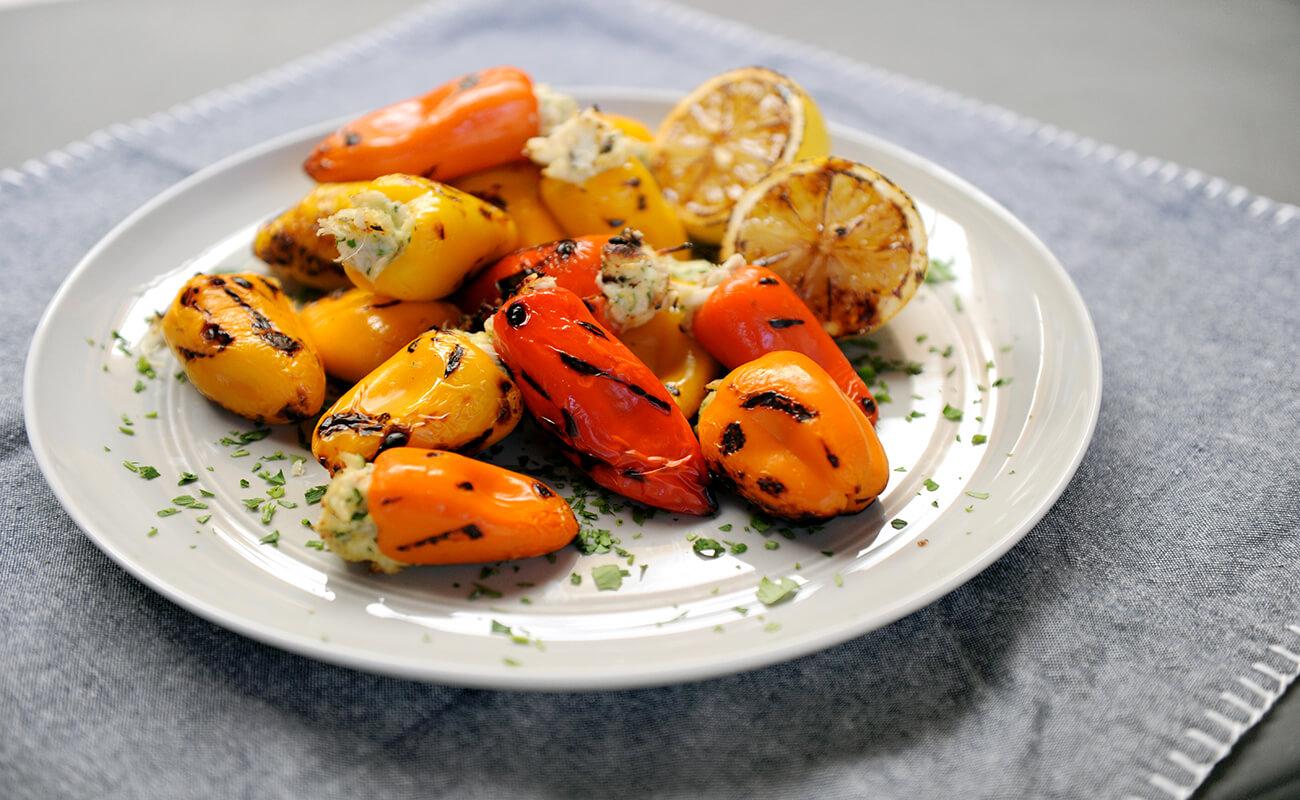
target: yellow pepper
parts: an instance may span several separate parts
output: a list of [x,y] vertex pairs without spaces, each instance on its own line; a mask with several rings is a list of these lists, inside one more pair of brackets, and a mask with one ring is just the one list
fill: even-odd
[[349,195],[363,189],[364,182],[330,183],[319,185],[294,206],[258,229],[253,248],[254,255],[267,263],[274,275],[281,279],[314,288],[327,290],[349,287],[351,283],[337,260],[339,254],[333,238],[319,236],[318,220],[351,206]]
[[519,390],[490,354],[477,345],[475,336],[460,330],[431,331],[418,336],[350,389],[322,416],[313,435],[312,451],[320,463],[333,472],[344,467],[344,454],[352,454],[368,461],[387,448],[408,446],[473,454],[509,435],[523,413]]
[[517,228],[507,213],[460,190],[417,176],[394,174],[377,178],[349,196],[350,206],[320,221],[321,234],[334,237],[346,273],[357,287],[401,300],[435,300],[448,296],[480,269],[516,247]]
[[518,162],[474,173],[454,182],[455,187],[505,211],[512,217],[518,231],[518,247],[530,247],[564,238],[565,232],[543,203],[540,194],[541,169],[528,162]]
[[276,280],[252,273],[195,276],[186,283],[162,318],[161,331],[166,342],[183,367],[189,383],[208,399],[241,416],[263,423],[287,423],[309,418],[319,410],[325,398],[325,372],[312,343]]
[[352,288],[319,299],[304,306],[299,312],[299,319],[313,342],[329,375],[349,383],[357,383],[421,333],[432,328],[456,327],[464,317],[456,306],[440,301],[405,301],[379,296],[361,289]]
[[677,247],[687,241],[684,228],[641,159],[648,145],[629,134],[598,112],[588,109],[565,121],[545,136],[535,137],[528,141],[524,151],[534,163],[542,165],[541,199],[570,237],[615,234],[628,227],[640,231],[646,242],[656,249]]
[[653,142],[654,134],[645,125],[638,120],[627,116],[603,112],[596,112],[596,116],[602,119],[627,136],[638,141],[648,143]]
[[719,364],[683,329],[686,314],[679,306],[660,309],[646,324],[618,334],[621,341],[656,374],[686,417],[690,418],[696,413],[707,391],[706,386],[717,376]]
[[570,236],[617,233],[627,226],[641,232],[646,243],[657,249],[676,247],[687,241],[686,233],[675,212],[664,198],[655,180],[648,170],[638,159],[631,158],[621,166],[600,172],[578,185],[558,178],[542,176],[541,195],[547,207]]

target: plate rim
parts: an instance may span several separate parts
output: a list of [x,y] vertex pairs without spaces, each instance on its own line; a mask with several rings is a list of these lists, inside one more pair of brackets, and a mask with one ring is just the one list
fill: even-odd
[[[1023,539],[1053,507],[1077,471],[1095,435],[1103,389],[1103,371],[1097,330],[1075,282],[1052,252],[1026,224],[982,190],[937,163],[884,138],[850,126],[828,121],[832,136],[883,151],[959,191],[1020,236],[1060,283],[1064,300],[1088,330],[1083,354],[1096,378],[1086,385],[1091,396],[1086,421],[1067,464],[1038,502],[1011,530],[976,558],[925,591],[866,616],[831,625],[747,655],[714,657],[682,665],[623,665],[619,672],[603,676],[568,676],[558,672],[527,671],[470,673],[428,663],[417,668],[316,640],[291,637],[278,628],[233,613],[193,597],[152,570],[135,563],[115,546],[110,537],[95,532],[95,523],[71,499],[71,492],[54,468],[46,437],[39,426],[35,387],[42,351],[53,334],[51,322],[74,284],[98,257],[141,220],[179,195],[221,173],[290,144],[326,134],[349,118],[340,117],[286,132],[219,159],[168,186],[118,222],[86,252],[64,278],[40,316],[27,352],[23,373],[23,415],[28,442],[45,481],[66,513],[96,547],[126,572],[180,608],[259,643],[330,664],[417,681],[487,689],[539,691],[604,691],[672,685],[743,673],[814,653],[885,627],[947,595],[981,573]],[[562,87],[565,91],[592,99],[675,102],[683,92],[671,89],[591,85]]]

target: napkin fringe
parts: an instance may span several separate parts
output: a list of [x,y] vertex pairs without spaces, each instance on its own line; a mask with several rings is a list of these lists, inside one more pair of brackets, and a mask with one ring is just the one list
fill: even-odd
[[[1272,224],[1283,227],[1300,219],[1300,206],[1272,200],[1221,178],[1169,161],[1123,149],[921,80],[853,60],[802,42],[752,28],[736,21],[663,0],[633,0],[651,14],[669,17],[721,39],[749,44],[757,40],[770,49],[813,61],[835,70],[860,76],[895,92],[915,97],[936,106],[987,119],[1006,131],[1048,147],[1165,184],[1179,183],[1183,188],[1258,219],[1270,215]],[[151,115],[113,124],[14,168],[0,169],[0,192],[20,190],[32,183],[41,183],[120,144],[128,144],[208,118],[215,112],[229,110],[265,94],[308,82],[313,73],[375,50],[419,25],[475,7],[475,0],[441,0],[411,10],[378,27],[255,76],[203,94]],[[1251,658],[1256,659],[1182,731],[1180,746],[1168,751],[1161,766],[1146,775],[1144,787],[1124,800],[1186,800],[1248,730],[1259,722],[1300,675],[1300,624],[1292,624]]]
[[1224,759],[1245,733],[1262,720],[1300,675],[1300,624],[1289,624],[1277,639],[1252,655],[1250,665],[1210,702],[1206,703],[1183,731],[1178,745],[1165,754],[1165,763],[1145,777],[1146,786],[1137,793],[1124,796],[1124,800],[1186,800],[1192,796],[1220,761]]
[[[1300,219],[1300,206],[1276,201],[1236,184],[1168,160],[1145,156],[935,85],[824,50],[807,43],[758,30],[739,22],[663,0],[634,0],[651,14],[664,15],[724,39],[739,42],[761,41],[767,47],[818,62],[830,68],[862,76],[896,92],[910,94],[936,106],[987,119],[1007,131],[1035,141],[1041,146],[1071,151],[1079,157],[1167,184],[1177,181],[1189,192],[1199,190],[1208,200],[1220,200],[1230,208],[1243,208],[1250,217],[1270,215],[1274,225],[1283,226]],[[23,188],[28,181],[44,181],[53,172],[69,169],[76,160],[89,160],[99,150],[109,151],[117,142],[128,142],[208,117],[211,112],[227,110],[266,93],[305,82],[309,74],[378,48],[416,25],[475,6],[474,0],[441,0],[413,9],[374,29],[245,80],[209,92],[149,116],[107,126],[81,139],[13,168],[0,169],[0,190]]]

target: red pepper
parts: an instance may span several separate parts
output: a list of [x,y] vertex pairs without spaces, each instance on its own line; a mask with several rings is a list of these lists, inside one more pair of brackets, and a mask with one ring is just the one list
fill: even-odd
[[391,173],[422,175],[441,182],[520,159],[526,140],[539,132],[538,104],[529,75],[515,67],[497,66],[459,77],[427,93],[371,112],[351,122],[321,141],[304,163],[304,171],[319,182],[370,180]]
[[596,483],[644,504],[675,512],[703,515],[716,511],[716,503],[708,487],[709,477],[699,444],[687,420],[654,373],[595,320],[576,293],[558,287],[528,288],[505,304],[492,319],[498,354],[514,373],[526,406],[535,418],[561,441],[567,458],[589,474]]
[[715,358],[731,369],[774,351],[794,351],[812,358],[862,410],[873,425],[878,421],[878,407],[869,389],[850,362],[799,296],[773,270],[746,264],[716,287],[697,312],[692,325],[693,336]]
[[609,235],[593,235],[555,241],[514,251],[501,259],[478,275],[452,299],[463,311],[472,315],[495,311],[502,301],[512,295],[533,274],[554,277],[558,286],[568,289],[583,298],[592,298],[599,295],[598,278],[602,265],[603,248],[614,237]]

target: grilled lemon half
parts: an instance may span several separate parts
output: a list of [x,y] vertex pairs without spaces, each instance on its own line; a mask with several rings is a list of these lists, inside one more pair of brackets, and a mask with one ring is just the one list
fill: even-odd
[[744,193],[735,205],[720,248],[723,259],[739,252],[747,262],[762,264],[780,274],[803,299],[833,337],[868,333],[881,327],[904,307],[925,279],[928,270],[927,239],[922,220],[910,196],[878,172],[861,164],[833,157],[782,165]]
[[664,120],[656,134],[651,169],[666,198],[673,204],[693,241],[711,245],[720,242],[733,206],[743,193],[777,166],[801,159],[826,157],[829,153],[829,136],[817,105],[797,83],[780,73],[762,67],[747,67],[723,73],[704,82],[676,105]]

